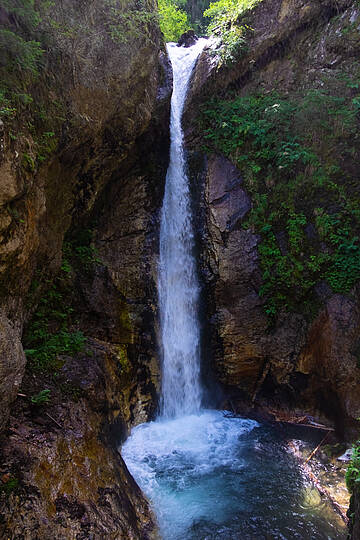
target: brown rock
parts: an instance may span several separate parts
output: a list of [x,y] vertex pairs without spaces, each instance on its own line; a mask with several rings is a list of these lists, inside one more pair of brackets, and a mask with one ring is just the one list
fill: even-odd
[[[312,324],[299,313],[281,312],[274,327],[269,328],[259,295],[261,276],[257,253],[258,238],[249,230],[243,229],[246,212],[252,202],[239,181],[242,171],[232,172],[232,165],[220,156],[209,156],[204,174],[195,170],[205,197],[202,207],[204,215],[203,223],[198,224],[204,228],[201,259],[208,313],[214,369],[227,390],[276,408],[287,407],[329,419],[336,424],[339,432],[350,438],[357,436],[356,423],[360,402],[360,371],[356,364],[359,353],[358,320],[359,292],[356,287],[348,297],[333,294],[329,285],[323,282],[315,285],[316,300],[323,306]],[[322,92],[329,86],[336,96],[338,80],[345,72],[356,80],[357,74],[354,62],[360,46],[359,33],[354,31],[359,22],[359,8],[350,0],[338,2],[330,0],[307,3],[300,0],[265,0],[257,5],[244,21],[253,29],[247,36],[248,51],[230,66],[218,65],[214,43],[204,50],[196,66],[187,102],[184,123],[189,152],[198,157],[198,146],[203,143],[201,131],[193,120],[202,105],[215,96],[221,99],[277,92],[292,99],[309,90]],[[324,162],[339,162],[343,174],[354,179],[354,196],[357,196],[356,167],[357,160],[343,155],[341,136],[332,146],[321,131],[311,137]],[[310,108],[307,118],[304,114],[298,122],[303,126],[313,127],[315,111]],[[282,254],[287,253],[286,235],[280,230],[275,234]],[[316,241],[316,233],[308,226],[306,233],[311,241]],[[262,189],[270,191],[274,185],[266,180]],[[234,154],[242,151],[239,147]]]
[[[9,135],[9,125],[0,131],[0,175],[6,204],[0,210],[0,301],[5,313],[0,320],[0,391],[0,429],[7,425],[10,405],[15,398],[24,373],[25,359],[20,340],[22,330],[60,266],[64,236],[71,242],[81,230],[91,228],[101,263],[77,261],[69,274],[65,301],[74,308],[72,323],[87,336],[85,352],[73,358],[63,358],[65,365],[57,376],[27,373],[22,383],[24,395],[31,396],[46,388],[51,390],[50,404],[34,408],[27,399],[17,400],[13,406],[8,435],[1,440],[2,463],[20,485],[9,494],[0,496],[1,514],[0,536],[15,538],[124,538],[144,540],[156,537],[156,527],[148,504],[128,472],[116,449],[132,425],[145,421],[155,413],[158,379],[155,339],[156,295],[154,278],[158,220],[168,156],[169,103],[172,79],[156,18],[124,38],[125,27],[119,25],[119,39],[114,38],[109,30],[115,23],[109,2],[76,2],[65,0],[61,8],[42,20],[47,40],[43,71],[37,82],[37,100],[50,115],[54,104],[58,106],[54,120],[57,145],[44,162],[25,163],[21,158],[24,150],[36,158],[37,147],[27,128],[28,118],[18,119],[19,135],[15,142]],[[130,1],[118,6],[124,13],[138,8]],[[27,292],[35,281],[36,294]],[[156,8],[151,1],[148,10]]]
[[[224,96],[228,88],[240,89],[254,79],[258,84],[257,89],[263,90],[268,86],[272,90],[280,85],[285,92],[294,82],[293,63],[282,54],[282,50],[292,46],[294,39],[299,39],[299,53],[303,55],[309,52],[309,56],[303,59],[299,67],[304,77],[315,78],[321,60],[326,66],[330,60],[332,66],[339,55],[331,51],[329,34],[333,31],[326,27],[326,23],[335,13],[339,14],[354,9],[352,0],[327,0],[308,3],[301,0],[269,0],[260,2],[245,21],[253,30],[247,37],[249,53],[244,55],[236,62],[228,67],[224,65],[219,68],[213,43],[205,48],[198,61],[190,86],[184,118],[188,140],[195,136],[190,120],[195,117],[200,104],[209,96]],[[302,38],[307,31],[313,40],[318,36],[326,36],[326,40],[322,39],[315,46],[320,50],[308,49]],[[342,41],[340,32],[331,35],[331,40]],[[318,21],[324,21],[320,34],[318,34]],[[261,72],[261,82],[256,80],[257,72]],[[308,65],[305,74],[303,68],[305,61]],[[323,58],[319,59],[321,48]]]
[[189,47],[195,44],[198,38],[197,37],[194,30],[191,29],[181,35],[177,44],[180,48],[180,46]]
[[348,437],[352,434],[360,411],[359,387],[360,381],[360,370],[357,364],[360,346],[360,320],[358,302],[340,295],[330,295],[325,307],[310,327],[302,315],[294,313],[281,313],[274,328],[269,332],[267,319],[258,293],[261,285],[261,275],[258,264],[257,237],[248,230],[241,229],[242,221],[249,206],[249,200],[241,185],[240,174],[231,163],[221,156],[211,155],[208,160],[205,178],[205,226],[202,258],[203,264],[203,276],[206,283],[212,346],[213,367],[220,381],[233,393],[241,391],[249,401],[256,398],[259,403],[270,404],[273,408],[290,407],[333,420],[340,433],[346,428]]
[[17,328],[2,314],[0,317],[0,429],[4,429],[10,410],[10,404],[16,397],[21,384],[23,372],[25,365],[25,357],[21,343],[19,333],[19,328]]
[[[0,533],[2,537],[33,539],[37,537],[47,540],[58,538],[103,538],[149,540],[158,536],[148,503],[129,473],[117,449],[117,445],[125,436],[126,426],[135,421],[135,407],[138,401],[135,370],[118,347],[92,340],[86,354],[67,361],[55,384],[47,384],[51,391],[51,405],[46,405],[39,410],[40,417],[32,415],[28,405],[25,401],[17,402],[10,424],[9,436],[2,439],[0,446],[1,462],[18,482],[16,488],[5,497],[0,497],[1,513],[7,518],[0,525]],[[68,387],[67,400],[59,391],[60,385]],[[24,386],[33,384],[31,377],[25,377]]]
[[331,391],[336,399],[334,403],[329,403],[328,406],[341,407],[341,410],[334,411],[334,416],[356,419],[360,416],[359,387],[360,370],[356,356],[356,348],[360,338],[360,316],[358,304],[352,300],[339,295],[335,295],[330,298],[323,310],[310,327],[306,344],[299,357],[298,371],[309,374],[318,379]]
[[[139,158],[139,148],[154,147],[154,138],[162,142],[163,161],[167,152],[169,102],[171,88],[171,72],[164,54],[159,27],[155,19],[144,32],[141,26],[130,36],[120,34],[127,29],[119,27],[120,36],[116,38],[112,35],[113,13],[108,3],[78,3],[66,0],[60,9],[51,13],[51,20],[43,13],[42,26],[47,39],[43,70],[37,83],[36,101],[54,119],[54,138],[59,142],[43,164],[37,161],[38,148],[35,142],[42,134],[30,133],[27,126],[34,120],[25,115],[17,120],[17,139],[11,138],[9,132],[16,129],[5,122],[0,128],[0,302],[9,321],[4,328],[4,352],[10,339],[11,327],[18,328],[14,332],[12,352],[0,359],[0,371],[7,389],[2,395],[0,429],[6,422],[10,403],[16,394],[24,368],[24,355],[18,348],[18,340],[22,332],[22,326],[36,306],[29,304],[27,295],[32,282],[49,282],[58,271],[62,255],[61,250],[65,233],[71,228],[87,228],[89,219],[101,208],[105,187],[116,182],[119,187],[127,176],[137,177],[139,192],[153,198],[150,221],[156,212],[164,180],[162,164],[157,168],[157,185],[145,186],[150,179],[138,166],[137,173],[127,174]],[[130,297],[137,294],[131,281],[133,270],[129,265],[140,263],[134,254],[125,261],[118,260],[120,267],[108,269],[118,286],[116,293]],[[132,251],[143,252],[143,243],[148,238],[143,234],[132,246]],[[130,0],[118,8],[125,12],[137,8]],[[110,302],[118,316],[121,307],[116,310],[114,305],[125,300],[117,297]],[[100,289],[109,286],[100,283],[102,278],[97,276],[96,287]],[[128,233],[125,229],[116,233],[125,237]],[[148,10],[155,9],[155,4],[149,3]],[[149,153],[146,167],[151,168]],[[4,24],[12,24],[7,18]]]

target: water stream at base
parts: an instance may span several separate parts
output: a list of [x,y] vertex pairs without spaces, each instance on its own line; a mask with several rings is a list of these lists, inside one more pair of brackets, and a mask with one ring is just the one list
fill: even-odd
[[174,71],[174,88],[171,107],[171,138],[170,163],[167,175],[160,230],[159,297],[161,325],[162,375],[161,415],[156,421],[136,426],[120,451],[131,473],[152,504],[157,517],[163,540],[322,539],[344,539],[346,535],[343,522],[327,504],[322,501],[303,476],[294,457],[288,450],[286,436],[270,427],[249,419],[239,418],[225,411],[205,410],[201,406],[200,364],[198,306],[199,287],[197,282],[189,187],[184,157],[181,118],[189,78],[197,58],[205,44],[205,40],[199,40],[193,47],[185,48],[170,44],[168,48]]

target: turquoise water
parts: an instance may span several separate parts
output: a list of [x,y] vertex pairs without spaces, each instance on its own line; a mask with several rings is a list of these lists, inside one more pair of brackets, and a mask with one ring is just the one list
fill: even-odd
[[204,411],[197,415],[190,415],[170,420],[161,420],[136,427],[122,449],[122,454],[130,471],[144,492],[153,503],[163,540],[304,539],[346,539],[346,531],[342,520],[320,497],[303,475],[295,458],[288,450],[285,439],[272,427],[260,424],[252,420],[235,417],[223,411]]

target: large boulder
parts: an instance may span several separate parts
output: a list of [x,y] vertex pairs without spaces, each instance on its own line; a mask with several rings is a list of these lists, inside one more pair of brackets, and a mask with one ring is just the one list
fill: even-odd
[[181,46],[185,47],[189,47],[195,44],[198,38],[197,37],[194,30],[190,29],[181,35],[178,41],[177,46],[181,47]]

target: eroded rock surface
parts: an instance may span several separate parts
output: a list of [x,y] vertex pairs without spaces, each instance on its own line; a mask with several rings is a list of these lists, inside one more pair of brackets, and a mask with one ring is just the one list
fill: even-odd
[[[30,110],[24,112],[22,117],[0,124],[0,174],[1,178],[0,199],[0,282],[3,313],[17,333],[16,339],[21,339],[23,322],[28,318],[29,308],[27,294],[34,280],[51,279],[59,269],[64,235],[71,227],[85,227],[106,186],[110,183],[120,183],[139,157],[135,146],[138,139],[151,129],[150,144],[153,149],[155,140],[164,142],[162,154],[166,160],[169,101],[171,82],[171,71],[162,49],[160,31],[154,18],[146,33],[141,25],[130,35],[121,35],[128,30],[119,28],[120,35],[114,39],[114,9],[106,2],[77,4],[68,0],[58,11],[43,14],[42,27],[44,33],[45,67],[32,91],[39,107],[47,113],[49,146],[42,149],[43,134],[37,132],[45,114]],[[13,370],[21,376],[24,366],[23,357],[13,355]],[[11,402],[14,393],[2,382],[3,401]],[[124,15],[137,8],[130,2],[118,7]],[[150,3],[146,7],[150,15],[155,7]],[[161,158],[158,170],[152,173],[162,175]],[[158,178],[157,198],[162,184]],[[146,184],[146,173],[141,172],[141,176]],[[151,167],[149,154],[147,174]],[[7,422],[5,413],[1,423]]]
[[268,320],[263,309],[263,301],[258,294],[261,284],[261,274],[258,263],[258,237],[249,230],[244,230],[241,225],[250,206],[249,198],[242,186],[241,173],[222,156],[211,155],[208,160],[205,183],[206,243],[203,247],[203,273],[208,285],[208,305],[214,309],[210,314],[210,331],[213,336],[213,366],[221,382],[233,393],[236,389],[253,401],[263,399],[276,409],[286,405],[293,409],[303,410],[333,419],[339,429],[344,425],[344,418],[356,418],[359,411],[358,382],[354,375],[356,371],[356,349],[359,337],[360,318],[357,301],[340,295],[332,295],[311,325],[301,314],[282,314],[274,327],[269,333]]
[[[247,50],[232,66],[219,65],[213,43],[202,53],[194,74],[185,114],[185,129],[196,189],[203,192],[202,219],[198,218],[199,227],[204,223],[201,235],[205,240],[201,247],[201,270],[205,283],[205,293],[211,340],[209,354],[213,359],[213,369],[228,392],[255,404],[260,403],[275,411],[282,408],[309,414],[332,422],[341,434],[356,438],[360,403],[358,349],[360,335],[359,294],[356,285],[348,295],[333,294],[329,285],[321,281],[315,285],[317,306],[312,317],[307,316],[300,310],[283,310],[278,313],[275,324],[269,324],[260,292],[263,284],[258,247],[261,239],[252,227],[244,226],[250,209],[254,203],[242,180],[242,171],[235,169],[232,163],[219,154],[199,155],[199,144],[205,143],[211,145],[212,139],[202,140],[201,124],[193,121],[202,105],[215,96],[230,100],[237,96],[268,95],[275,91],[285,99],[296,99],[297,93],[310,91],[319,92],[327,88],[336,89],[341,76],[356,77],[358,65],[356,59],[359,46],[359,7],[352,1],[335,2],[265,1],[259,3],[245,21],[253,30],[247,34]],[[350,184],[354,174],[354,165],[349,155],[341,151],[344,140],[335,148],[313,126],[313,116],[301,118],[312,131],[318,150],[325,160],[337,160]],[[287,253],[286,231],[280,231],[276,237],[281,254]],[[266,188],[270,194],[273,185],[270,178]],[[310,237],[315,233],[309,225],[306,234]],[[242,150],[238,148],[233,154],[239,156]],[[310,203],[321,206],[322,200]]]
[[[294,89],[294,85],[303,85],[310,80],[315,81],[321,71],[328,71],[346,59],[355,58],[359,46],[356,39],[350,44],[344,45],[341,32],[341,18],[343,23],[356,19],[359,10],[352,0],[342,0],[338,2],[331,0],[319,0],[309,3],[298,0],[264,0],[251,13],[252,32],[247,35],[247,47],[249,52],[229,68],[225,66],[218,67],[217,56],[211,53],[212,44],[202,53],[196,68],[188,98],[188,107],[184,117],[189,119],[187,126],[190,130],[191,118],[199,105],[208,96],[225,95],[228,90],[233,89],[239,90],[252,88],[280,87],[286,90]],[[284,53],[293,50],[298,58],[294,61]],[[328,22],[335,17],[339,17],[338,25]]]
[[[155,411],[159,373],[156,358],[156,301],[155,268],[158,222],[168,158],[169,136],[169,115],[172,74],[158,26],[154,3],[104,2],[75,3],[67,0],[58,11],[42,13],[43,67],[34,87],[29,88],[41,112],[29,107],[0,126],[0,176],[3,181],[0,190],[0,294],[2,310],[0,352],[0,428],[4,429],[1,442],[1,535],[8,538],[153,538],[157,530],[147,502],[128,473],[116,448],[132,425],[151,418]],[[24,376],[25,358],[20,339],[31,332],[34,314],[50,289],[57,286],[58,305],[53,306],[54,321],[49,317],[48,331],[59,331],[56,312],[69,319],[67,331],[81,332],[85,337],[84,351],[76,355],[63,354],[49,366],[32,366]],[[45,389],[50,390],[48,403],[36,403],[36,396]],[[118,22],[131,15],[137,23],[130,29]],[[84,232],[88,239],[86,246],[78,242]]]
[[[124,347],[90,340],[85,353],[74,358],[68,358],[54,383],[46,384],[52,393],[51,402],[47,407],[31,405],[24,396],[18,400],[13,410],[6,438],[1,445],[1,471],[3,480],[16,479],[17,484],[2,502],[2,521],[0,527],[1,537],[30,539],[39,538],[49,540],[54,538],[83,539],[93,538],[148,539],[156,537],[156,528],[146,500],[130,475],[121,457],[116,450],[116,446],[126,434],[127,426],[139,419],[131,406],[137,403],[139,390],[135,367],[124,358]],[[23,382],[23,392],[34,391],[33,376],[26,376]]]

